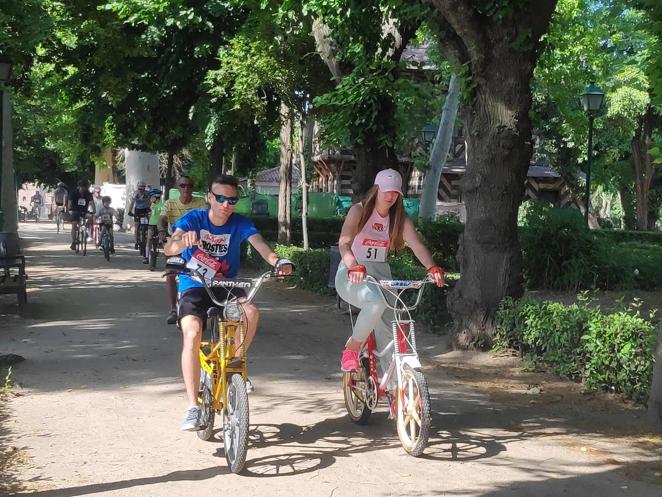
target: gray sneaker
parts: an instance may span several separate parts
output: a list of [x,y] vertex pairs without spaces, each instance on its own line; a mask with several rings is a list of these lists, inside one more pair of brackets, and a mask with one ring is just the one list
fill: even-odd
[[185,417],[180,427],[180,431],[198,431],[201,427],[200,418],[201,410],[199,406],[195,406],[188,409]]

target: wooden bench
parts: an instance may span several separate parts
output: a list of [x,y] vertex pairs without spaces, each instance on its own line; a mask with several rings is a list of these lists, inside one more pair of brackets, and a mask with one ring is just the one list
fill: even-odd
[[25,271],[25,257],[20,252],[19,239],[15,234],[11,233],[0,232],[0,294],[17,294],[19,313],[23,315],[27,302],[27,291],[26,286],[28,277]]

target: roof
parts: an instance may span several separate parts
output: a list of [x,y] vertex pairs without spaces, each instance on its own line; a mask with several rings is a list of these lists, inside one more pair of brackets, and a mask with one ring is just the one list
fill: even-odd
[[[270,169],[264,170],[256,173],[255,179],[256,185],[257,183],[264,184],[280,184],[280,167],[275,167]],[[293,166],[292,171],[292,180],[293,184],[298,184],[301,179],[301,174],[299,169],[297,166]]]
[[[527,176],[531,178],[561,178],[560,174],[546,164],[538,162],[531,162],[528,171]],[[458,160],[447,162],[443,169],[443,174],[455,174],[460,175],[464,174],[466,169],[464,159],[458,159]]]
[[428,44],[425,44],[420,47],[412,48],[414,47],[407,47],[403,52],[399,61],[405,63],[408,68],[428,70],[437,68],[427,55]]

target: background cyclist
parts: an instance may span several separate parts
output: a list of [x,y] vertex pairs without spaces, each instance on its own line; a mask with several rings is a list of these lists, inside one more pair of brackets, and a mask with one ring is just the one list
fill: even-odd
[[[341,367],[343,371],[350,371],[358,368],[358,353],[363,343],[374,329],[378,347],[381,351],[391,339],[391,323],[394,313],[386,308],[380,289],[363,281],[367,273],[376,279],[392,279],[391,272],[387,259],[390,252],[402,249],[406,243],[421,263],[433,277],[438,287],[444,284],[444,271],[434,263],[430,253],[420,240],[413,223],[405,213],[402,197],[402,179],[399,173],[391,168],[377,173],[373,187],[365,194],[364,202],[353,205],[348,212],[342,228],[339,240],[339,248],[342,259],[335,277],[336,290],[343,300],[361,309],[356,320],[353,333],[341,355]],[[385,358],[381,368],[387,366],[390,359]]]
[[55,207],[52,211],[52,215],[55,216],[58,210],[66,208],[66,206],[69,194],[65,184],[63,182],[59,182],[56,188],[53,192],[53,198]]
[[115,253],[114,246],[114,242],[113,223],[117,216],[116,210],[110,206],[112,200],[110,196],[103,196],[101,199],[101,207],[96,210],[95,218],[99,226],[99,242],[101,242],[105,232],[108,231],[111,240],[110,249],[110,253]]
[[70,248],[75,251],[76,232],[79,230],[79,225],[81,221],[89,223],[93,216],[88,212],[94,213],[94,203],[92,199],[92,195],[89,191],[89,182],[86,180],[79,180],[77,184],[77,189],[71,192],[68,201],[68,209],[72,224],[71,237],[72,242]]
[[[207,203],[205,199],[193,196],[193,181],[189,176],[183,175],[177,181],[179,193],[179,198],[171,198],[165,202],[159,221],[159,232],[166,231],[174,225],[176,221],[189,211],[193,209],[203,209],[207,207]],[[176,300],[177,296],[177,284],[175,275],[168,275],[165,282],[169,307],[169,313],[167,319],[167,324],[175,324],[177,320]]]
[[149,213],[149,198],[146,189],[146,183],[142,180],[137,183],[137,191],[132,195],[128,211],[128,215],[134,218],[135,238],[135,249],[139,248],[138,242],[140,223],[140,217],[147,216]]
[[[239,270],[241,241],[247,240],[268,264],[276,267],[280,274],[290,274],[293,268],[290,262],[277,256],[258,232],[250,220],[234,212],[238,199],[237,178],[227,175],[220,175],[212,181],[207,195],[211,208],[191,210],[174,224],[175,231],[164,249],[166,255],[181,254],[184,259],[189,261],[202,251],[205,257],[210,256],[220,263],[215,277],[235,278]],[[197,403],[200,368],[199,351],[201,336],[207,317],[206,312],[212,303],[203,285],[185,274],[180,274],[178,287],[179,293],[178,311],[183,338],[181,365],[189,406],[180,429],[189,431],[199,429],[200,408]],[[246,331],[245,346],[249,346],[256,332],[259,315],[257,307],[252,303],[244,305],[244,322]],[[233,295],[246,296],[244,291],[233,289]],[[248,389],[252,391],[252,385],[247,384]]]
[[[151,245],[151,241],[153,237],[159,236],[161,242],[164,240],[164,236],[166,232],[159,233],[158,224],[164,205],[161,201],[161,190],[154,188],[149,191],[148,193],[150,204],[150,215],[147,236],[147,250],[150,250]],[[143,262],[145,264],[149,263],[146,252]]]

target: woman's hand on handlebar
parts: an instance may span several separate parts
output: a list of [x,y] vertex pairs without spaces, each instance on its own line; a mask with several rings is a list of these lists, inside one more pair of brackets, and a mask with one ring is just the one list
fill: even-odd
[[427,269],[427,273],[429,277],[436,285],[436,286],[441,287],[445,285],[445,281],[444,280],[445,276],[445,272],[441,267],[437,266],[432,266]]
[[352,284],[356,284],[361,283],[365,279],[367,272],[366,268],[363,264],[358,264],[346,270],[348,271],[348,279]]

